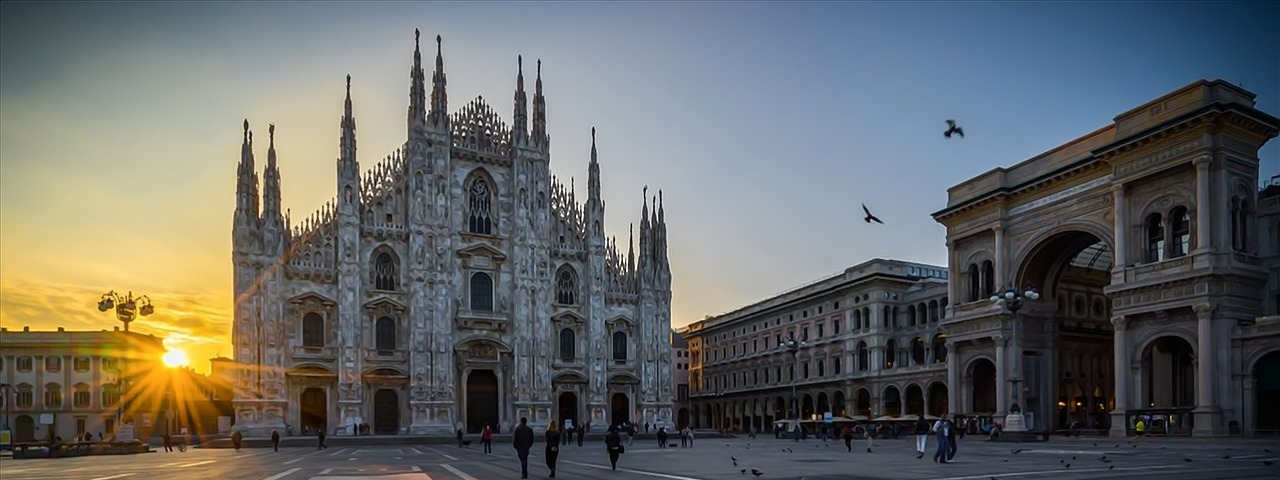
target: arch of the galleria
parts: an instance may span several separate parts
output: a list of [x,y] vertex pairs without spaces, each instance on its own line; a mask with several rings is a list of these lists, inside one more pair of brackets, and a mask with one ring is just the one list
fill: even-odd
[[[997,412],[1007,412],[1012,400],[1009,364],[1021,357],[1020,400],[1032,430],[1058,429],[1074,422],[1122,436],[1142,417],[1154,428],[1173,434],[1208,435],[1244,434],[1279,425],[1276,412],[1280,394],[1280,317],[1276,317],[1280,276],[1276,234],[1280,227],[1280,187],[1259,191],[1259,149],[1278,134],[1280,119],[1254,108],[1254,94],[1222,81],[1199,81],[1116,117],[1113,124],[1012,167],[993,170],[950,188],[947,207],[933,216],[947,228],[950,304],[943,326],[950,352],[958,357],[948,373],[950,411],[964,413],[994,402]],[[1034,285],[1043,296],[1021,308],[1021,355],[1013,349],[1010,313],[989,301],[994,290]]]

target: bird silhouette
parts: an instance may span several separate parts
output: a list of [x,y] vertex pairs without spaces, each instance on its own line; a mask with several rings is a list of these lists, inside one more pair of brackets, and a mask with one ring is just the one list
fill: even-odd
[[736,457],[731,456],[731,459],[734,466],[738,466],[738,459],[736,459]]
[[945,138],[951,138],[953,134],[959,135],[962,139],[964,137],[964,133],[962,128],[956,125],[955,121],[949,118],[946,122],[949,128],[944,133]]
[[754,475],[753,476],[759,477],[763,475],[763,472],[760,471],[756,469],[752,468],[750,472]]
[[1273,465],[1274,462],[1269,460],[1264,460],[1263,463],[1264,465],[1269,466]]
[[871,213],[868,208],[865,204],[861,204],[865,214],[864,220],[866,223],[870,223],[873,221],[877,223],[883,224],[885,223]]

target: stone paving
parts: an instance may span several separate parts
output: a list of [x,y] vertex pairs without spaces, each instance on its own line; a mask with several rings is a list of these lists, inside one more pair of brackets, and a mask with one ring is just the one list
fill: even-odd
[[[1040,478],[1095,480],[1110,478],[1221,479],[1280,478],[1280,442],[1227,439],[1206,441],[1148,439],[1136,445],[1108,439],[1056,439],[1051,442],[1019,445],[987,442],[973,436],[961,441],[954,464],[939,465],[929,460],[935,446],[930,438],[930,455],[916,459],[913,439],[879,440],[868,454],[865,440],[855,440],[849,453],[841,441],[754,439],[740,437],[729,439],[698,439],[694,448],[664,448],[637,439],[622,457],[617,471],[610,471],[602,443],[563,447],[557,479],[588,479],[655,480],[800,479],[810,480],[863,479],[1013,480]],[[0,475],[5,480],[130,480],[148,478],[198,478],[242,480],[478,480],[519,478],[519,465],[509,444],[495,444],[492,455],[484,455],[477,444],[468,449],[445,445],[389,445],[333,447],[325,450],[297,447],[280,449],[189,449],[183,452],[36,460],[0,459]],[[540,444],[530,457],[530,478],[548,478]]]

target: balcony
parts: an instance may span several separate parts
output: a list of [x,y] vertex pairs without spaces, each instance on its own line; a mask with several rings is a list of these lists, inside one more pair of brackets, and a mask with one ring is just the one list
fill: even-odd
[[292,350],[292,359],[295,361],[302,360],[325,361],[334,361],[337,357],[337,348],[328,346],[322,347],[309,347],[295,346]]
[[511,322],[505,313],[493,311],[468,310],[459,310],[456,319],[460,328],[476,330],[488,330],[500,333],[504,333],[510,329]]
[[391,350],[365,349],[365,360],[369,362],[380,363],[402,363],[406,361],[408,357],[408,353],[406,350],[398,349]]

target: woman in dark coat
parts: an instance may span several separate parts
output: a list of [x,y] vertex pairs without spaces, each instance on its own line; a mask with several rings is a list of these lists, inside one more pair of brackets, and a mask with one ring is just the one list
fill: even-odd
[[560,444],[561,434],[557,428],[556,422],[554,419],[549,422],[545,435],[545,446],[544,453],[546,464],[550,471],[550,477],[554,479],[555,475],[558,455],[558,449]]
[[607,450],[613,471],[616,470],[616,465],[620,454],[624,452],[624,448],[622,444],[621,439],[617,427],[610,427],[605,440]]

